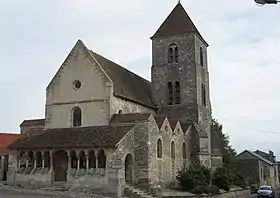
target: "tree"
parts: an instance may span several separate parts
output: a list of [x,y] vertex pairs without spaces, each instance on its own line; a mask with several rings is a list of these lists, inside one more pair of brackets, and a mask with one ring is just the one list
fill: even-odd
[[229,136],[224,133],[223,132],[223,127],[216,119],[212,119],[211,127],[211,131],[214,131],[217,135],[219,138],[221,142],[221,152],[223,157],[223,161],[225,166],[234,166],[235,162],[235,160],[236,152],[234,148],[230,145]]
[[[219,139],[220,139],[221,147],[221,151],[223,159],[223,165],[222,169],[218,169],[216,172],[215,179],[216,186],[219,180],[225,180],[226,177],[229,183],[229,184],[233,184],[241,187],[245,187],[246,186],[244,177],[240,174],[236,166],[235,159],[237,153],[236,152],[234,148],[230,145],[229,136],[224,133],[223,132],[223,128],[221,124],[216,120],[212,118],[211,130],[216,133]],[[225,174],[227,176],[224,178]]]

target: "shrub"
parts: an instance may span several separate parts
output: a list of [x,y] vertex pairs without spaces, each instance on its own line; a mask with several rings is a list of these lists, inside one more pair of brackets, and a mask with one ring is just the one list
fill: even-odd
[[208,194],[215,195],[219,194],[220,192],[219,191],[219,187],[215,185],[210,185],[206,187],[206,189],[208,193]]
[[178,172],[177,177],[176,177],[179,182],[182,189],[188,191],[193,189],[198,186],[206,186],[209,184],[210,180],[210,169],[209,169],[206,167],[199,165],[193,165],[186,169],[183,169]]
[[195,188],[191,190],[191,193],[198,195],[204,194],[208,194],[208,191],[206,190],[208,190],[206,186],[196,186]]
[[230,190],[229,185],[230,185],[229,176],[228,170],[224,167],[218,167],[214,172],[212,178],[212,183],[217,186],[218,186],[220,190],[221,189],[228,191]]
[[245,179],[241,174],[237,172],[236,174],[235,181],[234,179],[233,184],[242,188],[248,187],[247,186],[245,180]]
[[253,184],[251,185],[250,186],[250,190],[251,194],[253,194],[257,193],[258,189],[258,186]]

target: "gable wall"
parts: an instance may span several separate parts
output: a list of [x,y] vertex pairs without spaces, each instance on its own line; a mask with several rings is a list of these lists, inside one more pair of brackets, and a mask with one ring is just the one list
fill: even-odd
[[[78,42],[73,49],[47,89],[46,94],[46,128],[63,128],[72,126],[72,110],[76,105],[82,109],[82,126],[104,125],[109,123],[109,99],[112,94],[112,88],[110,82],[103,73],[98,65],[91,57],[82,43],[78,41]],[[73,82],[76,80],[81,81],[81,88],[77,90],[74,89]]]
[[111,96],[111,105],[110,112],[111,116],[114,114],[118,114],[119,110],[123,111],[121,112],[124,113],[145,113],[154,112],[154,110],[150,108],[143,106],[139,104],[122,99],[118,97],[113,96],[112,98]]

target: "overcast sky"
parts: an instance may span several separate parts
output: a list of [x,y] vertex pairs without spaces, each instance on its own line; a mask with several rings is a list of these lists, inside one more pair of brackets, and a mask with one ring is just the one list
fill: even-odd
[[[1,74],[0,83],[2,84],[0,101],[2,105],[1,125],[0,132],[19,132],[19,125],[23,119],[38,118],[44,118],[45,88],[78,39],[82,39],[88,47],[122,65],[145,78],[150,79],[151,57],[151,43],[150,38],[177,3],[177,0],[102,0],[50,0],[46,1],[30,0],[1,0],[0,5],[0,46]],[[239,151],[246,149],[272,149],[280,158],[280,132],[279,128],[280,118],[280,79],[280,61],[278,57],[280,49],[280,5],[273,5],[262,7],[257,7],[252,0],[237,0],[233,1],[211,0],[181,0],[183,5],[205,39],[209,43],[208,54],[213,114],[224,126],[224,131],[230,135],[233,146]]]

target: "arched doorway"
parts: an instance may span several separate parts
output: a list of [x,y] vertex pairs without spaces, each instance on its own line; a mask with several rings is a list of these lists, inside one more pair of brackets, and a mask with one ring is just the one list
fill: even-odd
[[129,184],[132,184],[133,180],[133,159],[131,154],[127,154],[125,158],[125,182]]
[[56,152],[55,152],[53,157],[54,175],[54,181],[66,181],[67,179],[67,163],[68,165],[67,155],[66,151],[61,150]]

